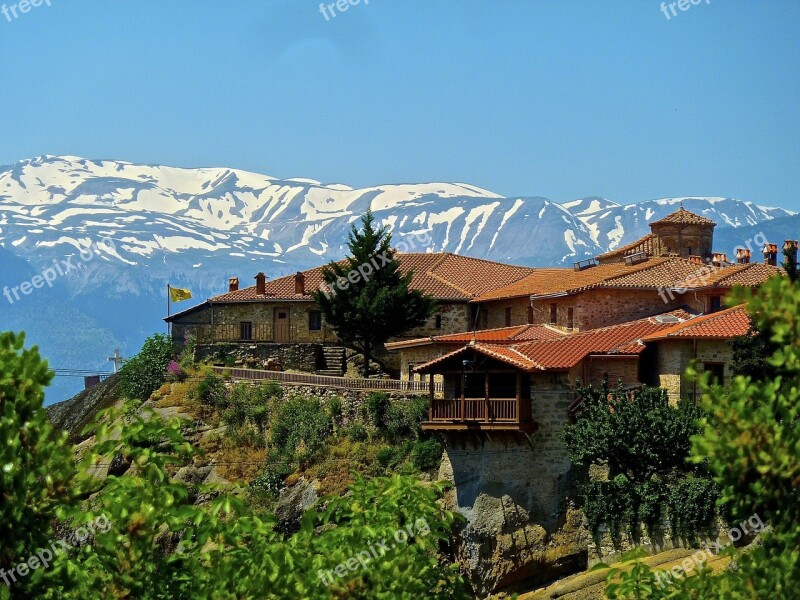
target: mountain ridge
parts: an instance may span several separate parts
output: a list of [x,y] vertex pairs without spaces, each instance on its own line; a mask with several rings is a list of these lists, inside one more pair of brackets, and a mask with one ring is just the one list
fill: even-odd
[[[633,241],[648,231],[648,223],[682,206],[717,222],[725,243],[739,243],[736,232],[763,227],[768,238],[770,222],[780,223],[780,232],[790,229],[797,213],[731,198],[713,197],[664,198],[623,205],[596,195],[560,203],[541,196],[504,196],[468,183],[386,184],[357,189],[342,183],[323,183],[304,177],[283,178],[224,167],[187,168],[47,155],[0,167],[0,286],[19,286],[23,261],[34,274],[56,261],[71,257],[82,266],[54,282],[53,286],[0,311],[0,329],[19,329],[22,324],[61,367],[72,361],[46,331],[64,331],[64,323],[33,322],[39,313],[56,320],[55,304],[93,330],[93,336],[80,336],[85,346],[78,354],[84,368],[107,368],[106,360],[115,345],[128,354],[136,351],[146,335],[163,327],[165,284],[192,289],[197,300],[226,290],[227,277],[240,276],[244,282],[261,270],[272,278],[345,257],[347,236],[353,223],[369,208],[379,222],[391,230],[395,247],[408,252],[450,252],[519,265],[566,267]],[[90,261],[80,260],[80,251],[105,239],[112,241]]]

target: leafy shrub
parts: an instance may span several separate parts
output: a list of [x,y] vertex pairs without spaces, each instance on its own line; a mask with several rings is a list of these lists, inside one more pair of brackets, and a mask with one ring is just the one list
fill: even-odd
[[334,427],[336,427],[341,422],[343,413],[343,405],[342,398],[336,396],[329,399],[326,406],[328,415]]
[[261,494],[276,497],[285,486],[285,479],[287,475],[282,470],[269,465],[263,473],[256,478],[250,485],[250,489],[251,493]]
[[389,435],[395,437],[402,437],[413,436],[418,438],[422,432],[420,425],[427,417],[429,403],[428,399],[417,397],[405,402],[392,402],[386,411],[385,422],[386,420],[386,430]]
[[395,458],[395,452],[393,448],[389,446],[384,446],[377,451],[376,456],[376,461],[384,467],[389,467],[393,462]]
[[2,333],[0,337],[0,497],[0,568],[7,569],[27,559],[38,548],[47,546],[58,504],[70,498],[71,482],[75,470],[71,450],[64,433],[54,433],[42,405],[45,387],[49,384],[53,376],[46,363],[42,361],[37,348],[24,349],[24,334]]
[[271,429],[271,443],[281,457],[286,458],[293,457],[300,447],[300,452],[305,455],[313,454],[321,448],[330,429],[330,422],[318,399],[296,397],[289,400],[277,409]]
[[223,380],[210,371],[200,380],[195,391],[195,395],[202,405],[222,408],[226,408],[228,403],[227,400],[225,386]]
[[375,392],[368,395],[366,404],[367,414],[370,423],[380,430],[386,428],[387,419],[387,415],[390,405],[390,400],[388,395],[382,392]]
[[436,439],[429,439],[429,440],[418,442],[414,445],[411,455],[412,464],[421,471],[429,471],[439,467],[443,451],[442,445]]
[[354,422],[348,426],[345,432],[346,436],[353,441],[363,441],[367,440],[369,436],[366,428],[362,423]]
[[152,393],[160,388],[166,380],[168,366],[173,357],[173,348],[172,343],[166,334],[155,334],[146,340],[140,352],[135,356],[125,362],[120,370],[120,383],[123,394],[130,399],[145,401],[149,399]]

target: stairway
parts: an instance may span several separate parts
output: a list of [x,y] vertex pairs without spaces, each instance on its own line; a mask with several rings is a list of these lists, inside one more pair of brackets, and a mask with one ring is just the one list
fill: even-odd
[[325,346],[322,350],[323,352],[321,369],[317,370],[317,374],[327,376],[335,376],[340,377],[344,375],[345,371],[345,356],[346,350],[342,347],[333,347]]

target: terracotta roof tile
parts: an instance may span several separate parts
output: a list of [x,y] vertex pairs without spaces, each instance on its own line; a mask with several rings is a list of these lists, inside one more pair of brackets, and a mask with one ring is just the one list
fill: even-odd
[[[441,300],[455,300],[466,301],[479,294],[517,280],[531,273],[533,268],[505,264],[447,253],[418,253],[416,254],[397,254],[403,272],[414,270],[411,288],[426,292]],[[294,274],[266,281],[266,295],[257,295],[255,285],[211,298],[215,302],[231,302],[277,300],[312,300],[311,292],[320,288],[323,282],[322,272],[323,266],[304,271],[306,293],[302,295],[295,293]]]
[[633,242],[603,254],[597,256],[597,260],[608,260],[616,258],[622,259],[627,256],[642,253],[649,257],[653,256],[653,234],[649,233],[643,237]]
[[686,224],[717,225],[714,221],[691,212],[682,207],[680,209],[659,220],[650,223],[650,225],[671,224]]
[[666,315],[684,320],[689,318],[693,315],[682,308],[662,315],[621,324],[587,331],[567,336],[557,340],[532,342],[513,346],[520,353],[545,369],[565,369],[573,367],[590,354],[637,355],[645,348],[639,341],[646,336],[672,327],[675,323],[661,319]]
[[699,316],[656,333],[651,334],[642,339],[646,341],[651,341],[678,338],[699,339],[729,339],[747,334],[750,326],[750,319],[744,304],[708,315]]
[[560,370],[569,369],[591,354],[638,355],[645,347],[641,340],[647,336],[671,329],[675,326],[674,319],[687,320],[695,316],[684,309],[679,309],[657,316],[621,324],[569,335],[553,340],[543,340],[503,346],[478,343],[463,347],[418,367],[418,371],[427,371],[444,361],[470,349],[475,350],[524,370],[530,371],[541,370]]
[[467,344],[474,341],[481,343],[502,344],[512,344],[532,340],[556,339],[568,334],[548,325],[536,324],[464,332],[398,341],[386,344],[387,350],[397,350],[412,347],[435,344]]

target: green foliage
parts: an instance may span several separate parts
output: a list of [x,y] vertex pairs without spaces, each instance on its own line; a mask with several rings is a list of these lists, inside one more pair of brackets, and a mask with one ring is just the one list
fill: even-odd
[[694,541],[694,534],[700,531],[707,530],[712,523],[717,513],[717,502],[720,496],[719,486],[712,480],[705,476],[701,477],[687,476],[671,485],[666,500],[671,527],[674,535]]
[[346,437],[355,442],[367,440],[370,437],[366,428],[362,423],[354,422],[348,426],[345,432]]
[[[618,538],[624,526],[636,538],[639,534],[639,524],[644,524],[652,530],[660,520],[662,507],[675,505],[685,512],[673,527],[673,533],[691,536],[695,531],[690,528],[708,524],[709,496],[716,488],[699,474],[692,479],[698,483],[685,483],[684,474],[693,469],[687,461],[691,446],[691,436],[700,431],[696,421],[703,413],[691,403],[680,400],[676,406],[671,405],[664,390],[645,386],[639,390],[609,389],[605,383],[601,388],[586,387],[579,389],[583,402],[577,421],[565,428],[563,436],[570,458],[574,464],[587,468],[593,464],[608,465],[610,481],[591,481],[582,487],[583,508],[591,530],[596,534],[601,524],[607,524],[613,537]],[[677,500],[675,495],[686,491],[698,492]],[[709,499],[712,511],[716,496]]]
[[442,445],[436,439],[429,439],[429,440],[418,442],[414,445],[411,455],[412,464],[421,471],[429,471],[438,468],[440,464],[443,451]]
[[435,311],[435,303],[432,297],[410,288],[413,273],[400,274],[400,265],[391,246],[391,236],[385,227],[376,228],[373,214],[368,210],[361,220],[361,230],[354,224],[349,236],[350,256],[340,263],[332,262],[323,269],[323,277],[329,292],[316,291],[314,297],[325,319],[333,328],[342,344],[363,354],[364,360],[364,376],[369,377],[369,367],[374,351],[391,338],[424,323]]
[[167,334],[155,334],[146,340],[142,348],[138,354],[125,362],[120,370],[120,381],[121,389],[128,399],[147,401],[151,394],[162,386],[166,380],[167,368],[174,355],[172,343]]
[[221,408],[227,408],[228,402],[224,381],[212,372],[208,372],[199,382],[195,390],[195,396],[203,405]]
[[671,405],[664,390],[644,386],[640,389],[628,391],[619,386],[611,391],[605,383],[601,388],[585,387],[578,389],[583,402],[577,422],[564,429],[564,438],[570,458],[574,464],[587,467],[592,464],[608,464],[611,478],[621,473],[628,481],[640,483],[650,480],[654,475],[668,473],[673,469],[685,467],[691,445],[690,438],[698,430],[696,422],[702,412],[690,402],[680,400],[675,407]]
[[[0,569],[7,569],[27,559],[38,547],[45,546],[52,532],[51,525],[60,503],[69,499],[71,481],[75,470],[71,449],[64,434],[56,434],[49,424],[43,407],[44,389],[50,382],[53,376],[46,363],[42,361],[37,348],[24,349],[24,334],[1,333],[0,338],[0,541]],[[8,591],[12,596],[27,597],[26,593],[17,586]],[[0,589],[6,588],[3,582]]]
[[[247,423],[253,426],[263,438],[268,426],[271,410],[270,404],[274,397],[275,390],[271,387],[241,383],[234,386],[226,396],[224,385],[220,388],[221,382],[211,380],[205,387],[205,394],[213,397],[210,403],[225,407],[222,413],[222,420],[226,425],[228,434],[233,435]],[[200,383],[201,387],[205,380]]]
[[381,392],[374,392],[367,397],[366,408],[368,418],[373,426],[380,430],[386,428],[388,410],[390,405],[390,399],[387,393]]
[[326,405],[327,413],[333,427],[336,428],[341,423],[343,415],[343,405],[342,398],[336,396],[329,399],[328,400]]
[[330,422],[318,399],[296,397],[289,400],[277,409],[271,428],[271,443],[281,460],[302,462],[319,450],[324,443],[326,437],[330,432]]
[[420,425],[427,417],[429,402],[427,398],[422,397],[418,397],[406,402],[391,402],[386,413],[386,431],[392,437],[399,437],[412,436],[419,437],[422,432]]

